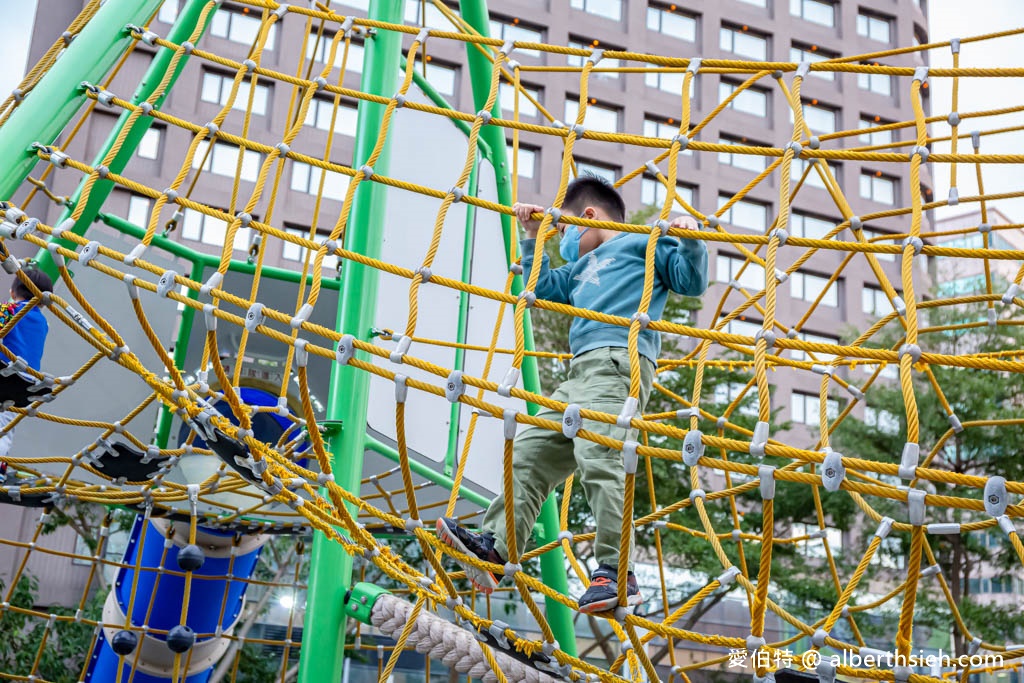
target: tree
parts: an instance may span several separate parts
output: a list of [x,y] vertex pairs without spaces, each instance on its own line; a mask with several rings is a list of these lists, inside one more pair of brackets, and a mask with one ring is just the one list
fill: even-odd
[[[1009,481],[1020,481],[1024,475],[1024,462],[1010,446],[1024,442],[1024,424],[1020,424],[1020,408],[1024,403],[1024,374],[934,365],[931,369],[937,383],[961,422],[1008,420],[1006,424],[972,426],[951,435],[929,467],[962,475],[1005,477]],[[1018,608],[997,607],[973,593],[971,580],[983,569],[1021,578],[1020,562],[1005,536],[997,528],[989,533],[929,535],[928,539],[957,606],[969,627],[984,639],[1000,643],[1024,636],[1024,618]],[[837,430],[838,449],[865,459],[892,461],[893,455],[901,452],[906,439],[906,409],[899,385],[894,382],[881,382],[867,391],[867,405],[872,410],[870,422],[848,418]],[[922,335],[918,343],[923,351],[954,355],[1016,351],[1024,347],[1024,331],[1016,324],[955,329]],[[924,373],[915,371],[913,381],[920,423],[920,450],[923,458],[951,429],[944,407]],[[964,636],[955,625],[944,597],[935,590],[921,595],[919,616],[923,623],[939,628],[953,628],[952,639],[956,654],[966,653]],[[984,304],[958,305],[927,310],[928,326],[937,327],[988,320]],[[936,507],[928,509],[927,523],[963,523],[988,519],[987,515],[951,508]],[[981,498],[982,490],[952,484],[919,482],[917,487],[942,495]],[[881,513],[905,520],[905,505],[871,499]],[[883,348],[901,344],[901,330],[891,328],[879,339]],[[907,554],[908,538],[900,538],[888,552]],[[1005,291],[1006,284],[993,283],[993,291]],[[1010,308],[1001,319],[1007,323]],[[941,290],[934,296],[949,296]]]

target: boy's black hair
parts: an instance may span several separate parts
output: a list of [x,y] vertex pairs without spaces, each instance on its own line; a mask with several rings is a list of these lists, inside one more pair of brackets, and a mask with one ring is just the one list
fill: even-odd
[[624,222],[626,209],[624,201],[618,191],[611,182],[604,178],[584,171],[568,184],[562,208],[578,215],[588,206],[594,206],[603,209],[611,220],[617,222]]
[[[33,284],[42,292],[53,292],[53,284],[51,278],[45,272],[34,266],[26,266],[22,271]],[[30,299],[34,296],[31,291],[21,280],[16,277],[13,282],[11,290],[14,297],[18,299]]]

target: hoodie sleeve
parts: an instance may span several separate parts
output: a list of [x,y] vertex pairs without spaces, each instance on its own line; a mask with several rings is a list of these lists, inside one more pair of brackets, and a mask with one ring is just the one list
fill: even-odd
[[655,267],[658,274],[671,291],[684,295],[699,296],[706,291],[708,284],[708,254],[705,241],[697,239],[678,239],[666,236],[659,239],[656,249],[655,260]]
[[[542,261],[535,292],[538,298],[565,304],[569,304],[571,263],[551,270],[547,254],[543,254]],[[524,284],[530,279],[533,264],[536,239],[524,239],[520,241],[521,247],[523,274]]]

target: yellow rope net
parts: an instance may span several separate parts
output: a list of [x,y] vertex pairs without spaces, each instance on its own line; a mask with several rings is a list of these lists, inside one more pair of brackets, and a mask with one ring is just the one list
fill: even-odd
[[[574,171],[574,147],[580,139],[650,148],[655,159],[618,179],[621,186],[653,171],[666,190],[658,220],[680,207],[707,226],[700,232],[669,230],[671,236],[731,245],[750,268],[769,274],[761,288],[741,285],[742,268],[715,306],[713,328],[652,320],[649,328],[695,341],[688,356],[661,359],[659,372],[692,367],[697,373],[691,396],[670,395],[684,411],[635,416],[641,462],[686,463],[693,496],[632,510],[636,474],[628,474],[621,557],[627,557],[628,526],[653,529],[664,606],[672,558],[662,553],[662,538],[684,533],[704,540],[724,572],[669,613],[625,616],[609,624],[625,647],[609,668],[559,650],[537,595],[576,608],[576,602],[521,570],[511,583],[540,629],[538,641],[506,628],[504,634],[519,652],[549,651],[574,680],[662,679],[665,669],[651,660],[646,644],[656,638],[669,643],[670,675],[687,681],[688,670],[725,666],[731,650],[775,655],[800,643],[796,657],[819,650],[865,652],[857,618],[880,610],[899,611],[895,652],[911,654],[916,596],[927,591],[944,595],[951,618],[975,651],[1001,653],[1011,668],[1024,649],[976,639],[939,571],[936,589],[923,584],[936,570],[925,510],[957,510],[971,518],[954,531],[966,535],[1000,528],[1023,563],[1024,548],[1014,524],[1024,507],[1009,500],[1024,493],[1024,482],[958,474],[934,465],[944,446],[958,431],[985,428],[985,421],[958,421],[931,371],[935,366],[1004,373],[1024,372],[1024,348],[1001,354],[929,353],[928,336],[977,324],[928,327],[921,316],[928,310],[980,302],[1000,312],[996,325],[1019,325],[1021,268],[1008,291],[994,291],[991,276],[977,294],[925,300],[914,268],[925,258],[1022,261],[1024,250],[991,249],[987,232],[981,249],[938,246],[935,238],[977,231],[928,232],[924,213],[946,203],[921,196],[922,163],[968,165],[980,175],[988,164],[1022,164],[1024,153],[987,153],[958,151],[959,127],[941,136],[947,116],[926,116],[921,97],[928,79],[1021,78],[1023,68],[913,68],[878,63],[901,54],[950,46],[944,42],[805,64],[684,58],[518,42],[513,47],[575,58],[582,66],[530,67],[510,60],[510,42],[480,36],[442,3],[434,7],[452,21],[452,31],[429,30],[429,41],[459,41],[486,55],[492,64],[488,111],[496,101],[500,82],[517,88],[513,117],[498,119],[407,100],[425,34],[419,28],[348,17],[325,5],[307,7],[255,0],[243,4],[262,21],[248,59],[241,63],[200,48],[200,30],[184,45],[136,28],[132,37],[175,52],[175,64],[183,55],[234,73],[227,99],[210,124],[195,124],[151,106],[167,85],[139,106],[96,85],[72,139],[101,100],[109,108],[190,132],[193,139],[164,191],[108,170],[127,134],[120,135],[103,164],[95,166],[65,154],[72,141],[36,149],[45,166],[20,205],[26,209],[46,188],[56,174],[76,174],[86,182],[71,219],[78,219],[101,178],[155,202],[137,248],[124,252],[41,222],[17,237],[39,248],[58,235],[75,243],[76,250],[50,245],[60,273],[59,293],[31,300],[95,351],[81,367],[24,371],[53,390],[53,400],[15,409],[11,429],[27,419],[90,428],[98,438],[77,453],[36,453],[17,447],[8,458],[10,500],[39,499],[49,506],[29,541],[1,540],[0,545],[23,551],[3,597],[4,620],[18,614],[51,630],[55,622],[104,623],[11,603],[31,555],[80,559],[97,568],[125,566],[103,558],[102,546],[87,553],[50,549],[42,541],[49,514],[72,503],[136,507],[154,516],[190,507],[187,542],[195,544],[199,526],[215,524],[244,531],[321,531],[383,577],[417,600],[412,617],[447,606],[464,625],[483,632],[501,621],[442,559],[452,552],[428,530],[441,505],[420,507],[405,443],[406,403],[396,401],[399,465],[371,480],[379,494],[363,497],[337,486],[309,389],[308,363],[317,356],[443,399],[451,371],[406,352],[400,364],[423,371],[435,381],[404,378],[401,365],[373,364],[367,357],[390,358],[390,335],[367,341],[355,330],[333,330],[308,320],[322,295],[328,256],[408,279],[409,316],[402,334],[416,346],[437,345],[487,352],[482,376],[461,375],[466,390],[450,399],[474,408],[445,515],[454,513],[475,427],[480,420],[508,419],[495,398],[500,384],[489,377],[492,359],[501,353],[518,369],[528,354],[523,324],[530,307],[628,327],[633,397],[641,391],[637,346],[642,321],[513,294],[513,274],[500,292],[428,271],[439,253],[447,212],[458,201],[482,211],[512,216],[512,209],[468,192],[478,139],[485,124],[509,130],[514,166],[522,136],[555,136],[564,143],[559,186],[550,188],[551,206],[559,207]],[[159,403],[209,436],[215,429],[245,445],[257,489],[226,463],[192,487],[159,477],[140,485],[83,483],[82,470],[103,478],[90,456],[115,434],[146,454],[152,436],[134,418]],[[843,258],[822,293],[856,260],[868,264],[892,310],[850,343],[825,343],[800,337],[824,293],[795,325],[777,319],[777,288],[819,251]],[[354,196],[362,183],[377,183],[441,200],[420,269],[406,268],[343,247]],[[226,222],[219,276],[227,274],[237,231],[252,230],[255,274],[247,297],[157,266],[146,258],[170,213],[183,210]],[[672,139],[584,129],[593,74],[612,71],[624,74],[683,73],[678,131]],[[812,72],[891,75],[913,106],[914,119],[814,136],[804,121],[800,86]],[[403,108],[468,124],[469,149],[460,175],[440,190],[371,172]],[[246,405],[237,390],[242,365],[226,366],[218,347],[217,324],[237,330],[239,358],[254,337],[272,341],[286,354],[280,396],[297,380],[302,404],[283,411],[293,425],[276,445],[253,437],[253,419],[276,409]],[[905,401],[907,446],[899,461],[875,461],[833,452],[829,438],[889,366],[895,365]],[[302,149],[298,140],[316,93],[332,96],[334,117],[344,103],[373,102],[387,107],[373,154],[348,166],[332,159],[331,149]],[[791,140],[776,147],[719,144],[699,140],[703,128],[751,87],[772,88],[792,107]],[[826,617],[809,622],[785,609],[771,596],[775,548],[820,541],[836,602]],[[684,147],[697,154],[726,153],[766,157],[765,169],[717,210],[703,212],[677,195],[678,156]],[[421,304],[442,289],[501,304],[491,345],[485,347],[417,335]],[[376,31],[414,35],[399,91],[392,98],[366,94],[344,82],[353,36]],[[773,389],[769,371],[820,375],[820,440],[812,445],[770,439]],[[909,167],[911,205],[858,216],[827,161],[856,160]],[[75,418],[73,383],[108,359],[137,376],[151,393],[135,410],[100,420]],[[173,300],[208,323],[202,366],[214,372],[216,387],[177,368],[145,310],[153,296]],[[160,364],[146,366],[67,270],[76,264],[128,285],[132,309]],[[852,574],[843,576],[823,531],[829,524],[819,488],[844,491],[878,533],[864,539],[863,555]],[[276,242],[301,247],[305,255],[294,310],[258,306],[266,245]],[[298,162],[320,170],[314,226],[307,235],[284,230],[276,205],[287,165]],[[748,597],[749,635],[728,635],[676,625],[705,598],[736,583]],[[580,74],[577,120],[558,123],[521,84],[521,75],[556,70]],[[773,520],[775,481],[812,487],[820,534],[778,537]],[[842,219],[821,239],[789,233],[792,202],[813,175],[831,196]],[[876,602],[855,602],[873,558],[888,533],[910,538],[905,575]],[[190,199],[214,139],[239,149],[232,191],[222,210]],[[293,74],[262,63],[274,24],[305,21],[307,40],[324,42],[324,64],[299,56]],[[731,230],[724,217],[751,189],[778,180],[778,213],[763,235]],[[260,143],[250,131],[257,82],[292,93],[279,144]],[[915,373],[927,377],[951,419],[951,429],[933,444],[920,443]],[[588,578],[575,553],[594,537],[567,527],[571,479],[562,506],[562,537],[527,553],[510,538],[511,562],[529,560],[560,547],[581,583]],[[721,416],[706,410],[705,370],[715,367],[750,371],[753,377]],[[744,80],[701,121],[691,120],[690,83],[704,74],[729,74]],[[571,223],[650,235],[641,315],[651,300],[654,245],[663,227],[568,219]],[[369,528],[407,529],[422,550],[425,566],[413,566]],[[327,171],[349,179],[341,210],[333,222],[319,219]],[[872,680],[938,681],[930,675],[840,664],[833,673]],[[240,643],[279,644],[284,650],[278,678],[285,681],[296,649],[289,632],[279,640],[231,634]],[[0,671],[0,679],[36,680],[50,643],[43,635],[33,662],[24,670]],[[906,233],[874,238],[865,225],[898,215],[911,217]],[[729,419],[749,392],[756,394],[758,427],[748,430]],[[911,139],[869,146],[844,146],[857,136],[906,129]],[[251,192],[241,181],[243,153],[260,153],[262,162]],[[764,321],[754,336],[725,330],[748,311]],[[512,396],[558,412],[566,406],[536,393],[513,387]],[[788,624],[794,637],[765,642],[768,615]],[[499,349],[497,331],[505,314],[514,320],[515,346]],[[885,325],[901,327],[901,340],[891,349],[872,345]],[[553,123],[538,125],[519,120],[519,106],[528,101]],[[907,522],[887,519],[876,508],[884,501],[908,506]],[[561,431],[561,424],[518,412],[517,425]],[[1023,108],[959,112],[959,120],[978,122]],[[757,567],[731,561],[728,547],[757,549]],[[759,510],[764,518],[761,533],[743,531],[742,510]],[[986,207],[992,199],[1024,196],[1023,192],[959,197],[959,203]],[[183,447],[152,453],[169,458],[214,452],[191,445],[194,434]],[[59,43],[22,84],[28,90],[53,62]],[[685,440],[683,451],[647,445],[650,435]],[[304,589],[298,569],[264,584]],[[297,459],[294,438],[303,427],[309,436],[308,462]],[[215,395],[228,403],[239,424],[207,409]],[[708,510],[721,506],[731,512],[732,527],[717,528]],[[892,283],[878,261],[900,258],[900,279]],[[577,435],[620,451],[624,443],[583,430]],[[583,407],[582,418],[614,424],[619,417]],[[672,514],[694,509],[699,528],[674,523]],[[4,213],[12,227],[31,220],[12,203]],[[758,658],[754,672],[762,677],[777,667],[778,658]],[[553,237],[550,214],[544,214],[537,250]],[[836,390],[850,396],[838,416],[828,410]],[[863,383],[844,371],[859,366],[876,368]],[[511,485],[510,439],[502,462],[506,489]],[[392,673],[398,659],[380,655],[382,676]],[[1024,32],[1024,28],[960,41],[964,44]],[[260,511],[271,500],[290,507],[283,512]],[[950,670],[964,681],[975,670],[966,665]],[[185,660],[176,656],[173,676],[184,678]],[[0,110],[5,121],[18,103],[12,98]],[[260,221],[252,217],[259,202],[270,202]],[[715,474],[725,474],[724,489],[709,484]],[[211,517],[195,512],[204,505],[221,511]],[[781,269],[780,253],[800,256]],[[97,10],[92,2],[72,33]],[[949,140],[951,153],[927,152]],[[536,270],[524,285],[528,293],[537,285]],[[234,681],[241,660],[236,652],[230,678]],[[544,349],[537,356],[552,358],[562,349]],[[677,651],[700,652],[677,663]],[[792,172],[797,159],[807,162],[802,174]],[[233,492],[234,508],[216,495]],[[833,635],[842,621],[850,638]],[[96,583],[91,577],[79,609]],[[519,258],[513,241],[507,258]]]

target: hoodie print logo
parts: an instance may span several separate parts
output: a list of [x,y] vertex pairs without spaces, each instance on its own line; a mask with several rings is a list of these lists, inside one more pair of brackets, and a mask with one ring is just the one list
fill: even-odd
[[599,261],[593,253],[588,253],[588,263],[583,272],[575,276],[574,280],[582,282],[585,284],[589,283],[600,286],[599,271],[605,268],[616,260],[612,257],[605,258]]

